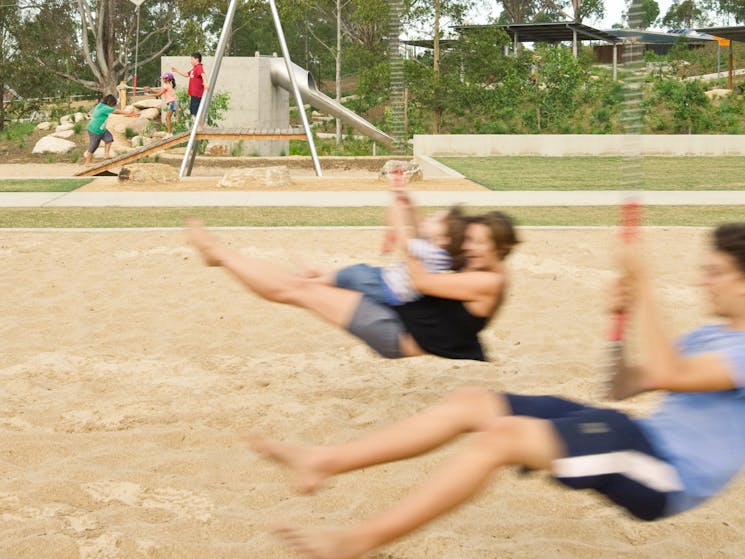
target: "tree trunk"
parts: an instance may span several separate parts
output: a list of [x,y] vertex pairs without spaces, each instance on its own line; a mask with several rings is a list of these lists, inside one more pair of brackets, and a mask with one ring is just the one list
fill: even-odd
[[[335,86],[336,100],[337,104],[341,104],[341,32],[341,0],[336,0],[336,41],[335,64]],[[342,142],[342,123],[340,119],[336,117],[336,146],[340,145]]]
[[442,108],[440,107],[439,94],[440,68],[440,44],[439,40],[440,28],[440,9],[441,7],[440,0],[434,0],[434,17],[433,40],[433,105],[433,134],[439,134],[441,125],[442,113]]

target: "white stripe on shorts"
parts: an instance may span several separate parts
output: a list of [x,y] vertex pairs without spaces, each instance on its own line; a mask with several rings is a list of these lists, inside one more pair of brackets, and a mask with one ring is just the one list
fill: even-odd
[[565,478],[582,477],[607,474],[620,474],[658,492],[669,492],[682,490],[683,486],[674,467],[659,459],[637,451],[629,450],[600,454],[569,457],[553,460],[553,474],[559,478]]

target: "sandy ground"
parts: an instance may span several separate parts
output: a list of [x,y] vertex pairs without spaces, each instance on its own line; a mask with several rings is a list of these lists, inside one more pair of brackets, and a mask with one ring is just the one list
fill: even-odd
[[[191,176],[169,183],[152,183],[120,182],[117,177],[95,177],[92,182],[80,188],[79,191],[222,191],[231,190],[278,191],[277,187],[252,186],[243,188],[228,188],[219,186],[218,182],[228,169],[209,167],[195,167]],[[373,191],[387,189],[387,183],[378,179],[377,174],[369,171],[330,168],[323,171],[323,177],[317,177],[311,169],[290,169],[292,185],[278,190],[287,191]],[[47,164],[43,165],[23,164],[0,164],[0,178],[13,177],[22,178],[45,177],[71,177],[83,168],[79,165],[65,164]],[[463,190],[486,190],[481,185],[465,179],[451,178],[429,178],[424,180],[412,182],[410,187],[414,190],[458,191]]]
[[[5,559],[288,558],[292,555],[267,529],[276,522],[325,527],[349,523],[387,507],[455,451],[460,442],[430,455],[340,476],[314,497],[295,495],[283,470],[248,452],[239,433],[254,429],[281,438],[321,443],[348,439],[434,403],[451,388],[467,385],[595,400],[599,385],[595,364],[601,352],[605,318],[601,312],[604,290],[612,277],[611,230],[524,230],[524,241],[512,259],[514,286],[503,312],[482,335],[491,363],[457,362],[428,357],[391,361],[374,356],[362,343],[301,310],[265,302],[244,291],[222,270],[203,267],[178,231],[0,232],[2,267],[0,376],[0,556]],[[676,518],[654,523],[635,522],[591,494],[568,491],[540,475],[522,476],[510,470],[497,474],[488,489],[473,502],[415,534],[370,556],[377,559],[594,558],[738,558],[745,548],[745,481],[741,477],[720,498]],[[282,263],[299,254],[322,265],[342,265],[364,258],[378,263],[379,230],[344,231],[344,244],[338,242],[340,231],[231,231],[218,234],[241,250]],[[694,229],[657,229],[647,232],[649,258],[665,286],[660,295],[670,304],[669,320],[677,333],[703,320],[694,280],[703,233]],[[652,395],[619,406],[633,414],[645,412],[656,400]]]

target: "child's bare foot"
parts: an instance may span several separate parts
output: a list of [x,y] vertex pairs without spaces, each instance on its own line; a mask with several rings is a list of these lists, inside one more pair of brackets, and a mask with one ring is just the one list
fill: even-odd
[[293,550],[302,555],[314,559],[354,559],[359,557],[368,550],[366,546],[347,532],[339,531],[322,531],[314,532],[288,527],[279,527],[274,530],[277,535],[284,539]]
[[218,253],[220,248],[205,228],[203,222],[195,218],[187,220],[186,227],[187,240],[191,244],[200,252],[205,262],[209,266],[221,266],[221,260]]
[[331,473],[324,467],[326,462],[321,451],[313,447],[307,447],[299,445],[273,441],[254,433],[247,433],[243,436],[254,451],[266,457],[281,463],[287,467],[293,472],[297,489],[302,494],[314,493]]

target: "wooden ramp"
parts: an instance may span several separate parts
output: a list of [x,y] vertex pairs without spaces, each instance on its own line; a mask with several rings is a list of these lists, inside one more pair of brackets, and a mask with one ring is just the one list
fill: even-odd
[[[79,171],[75,176],[94,176],[105,172],[109,170],[155,154],[183,143],[188,142],[191,132],[187,131],[168,138],[162,139],[147,145],[125,153],[111,159],[107,159]],[[237,129],[204,129],[196,134],[196,140],[307,140],[304,129],[300,128],[282,129]]]

